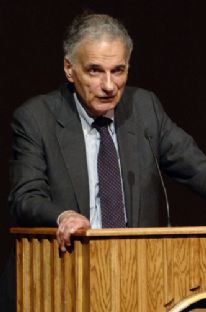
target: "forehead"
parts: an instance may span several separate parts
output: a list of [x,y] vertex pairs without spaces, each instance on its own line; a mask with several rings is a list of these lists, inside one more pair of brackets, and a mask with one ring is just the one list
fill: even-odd
[[87,40],[89,39],[81,41],[75,53],[75,62],[79,63],[83,65],[90,64],[109,65],[113,66],[122,64],[126,64],[126,51],[125,46],[121,40],[120,39],[112,40],[107,39],[95,40]]

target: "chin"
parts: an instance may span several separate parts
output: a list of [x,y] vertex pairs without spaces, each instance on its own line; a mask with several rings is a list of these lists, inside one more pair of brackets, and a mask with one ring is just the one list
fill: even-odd
[[97,105],[96,109],[100,111],[107,111],[115,108],[117,104],[118,103],[105,102],[101,102],[101,103]]
[[107,112],[113,109],[113,107],[109,107],[111,108],[100,109],[102,110],[96,110],[95,113],[97,116],[105,115]]
[[116,101],[114,102],[97,102],[93,105],[91,106],[90,104],[90,111],[96,116],[100,116],[105,114],[110,110],[114,109],[117,105]]

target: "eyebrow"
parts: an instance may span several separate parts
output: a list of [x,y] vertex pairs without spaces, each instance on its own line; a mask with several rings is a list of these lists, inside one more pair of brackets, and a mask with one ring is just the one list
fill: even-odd
[[92,63],[90,63],[86,65],[86,68],[91,69],[89,68],[97,69],[102,68],[102,66],[98,64]]
[[[88,69],[92,69],[90,68],[95,69],[103,69],[103,68],[100,64],[90,63],[86,65],[87,70]],[[119,64],[115,65],[111,70],[113,71],[114,70],[125,69],[127,65],[125,64]]]
[[125,64],[118,64],[120,65],[115,65],[114,69],[124,69],[128,66]]

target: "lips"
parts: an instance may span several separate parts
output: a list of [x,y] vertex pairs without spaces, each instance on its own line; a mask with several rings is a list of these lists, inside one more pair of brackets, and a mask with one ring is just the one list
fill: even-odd
[[114,100],[115,96],[104,96],[102,97],[98,97],[98,99],[102,102],[109,102]]

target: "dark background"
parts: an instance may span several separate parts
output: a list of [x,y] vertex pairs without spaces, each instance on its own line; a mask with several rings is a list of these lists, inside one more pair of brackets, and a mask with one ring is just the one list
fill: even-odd
[[[123,22],[134,40],[134,51],[132,57],[128,83],[152,90],[157,94],[171,118],[193,136],[202,150],[206,153],[206,141],[205,137],[206,125],[206,95],[205,91],[206,57],[206,29],[204,1],[186,0],[160,0],[112,1],[62,0],[56,1],[0,0],[0,141],[0,184],[0,233],[1,241],[0,270],[2,270],[10,248],[11,239],[8,230],[12,223],[9,213],[7,201],[9,186],[8,172],[11,142],[10,123],[12,114],[15,108],[28,98],[37,94],[49,91],[59,86],[64,80],[63,65],[62,40],[65,28],[76,14],[81,13],[83,9],[90,9],[98,13],[106,13],[118,18]],[[206,225],[206,202],[186,188],[166,179],[173,225]]]

